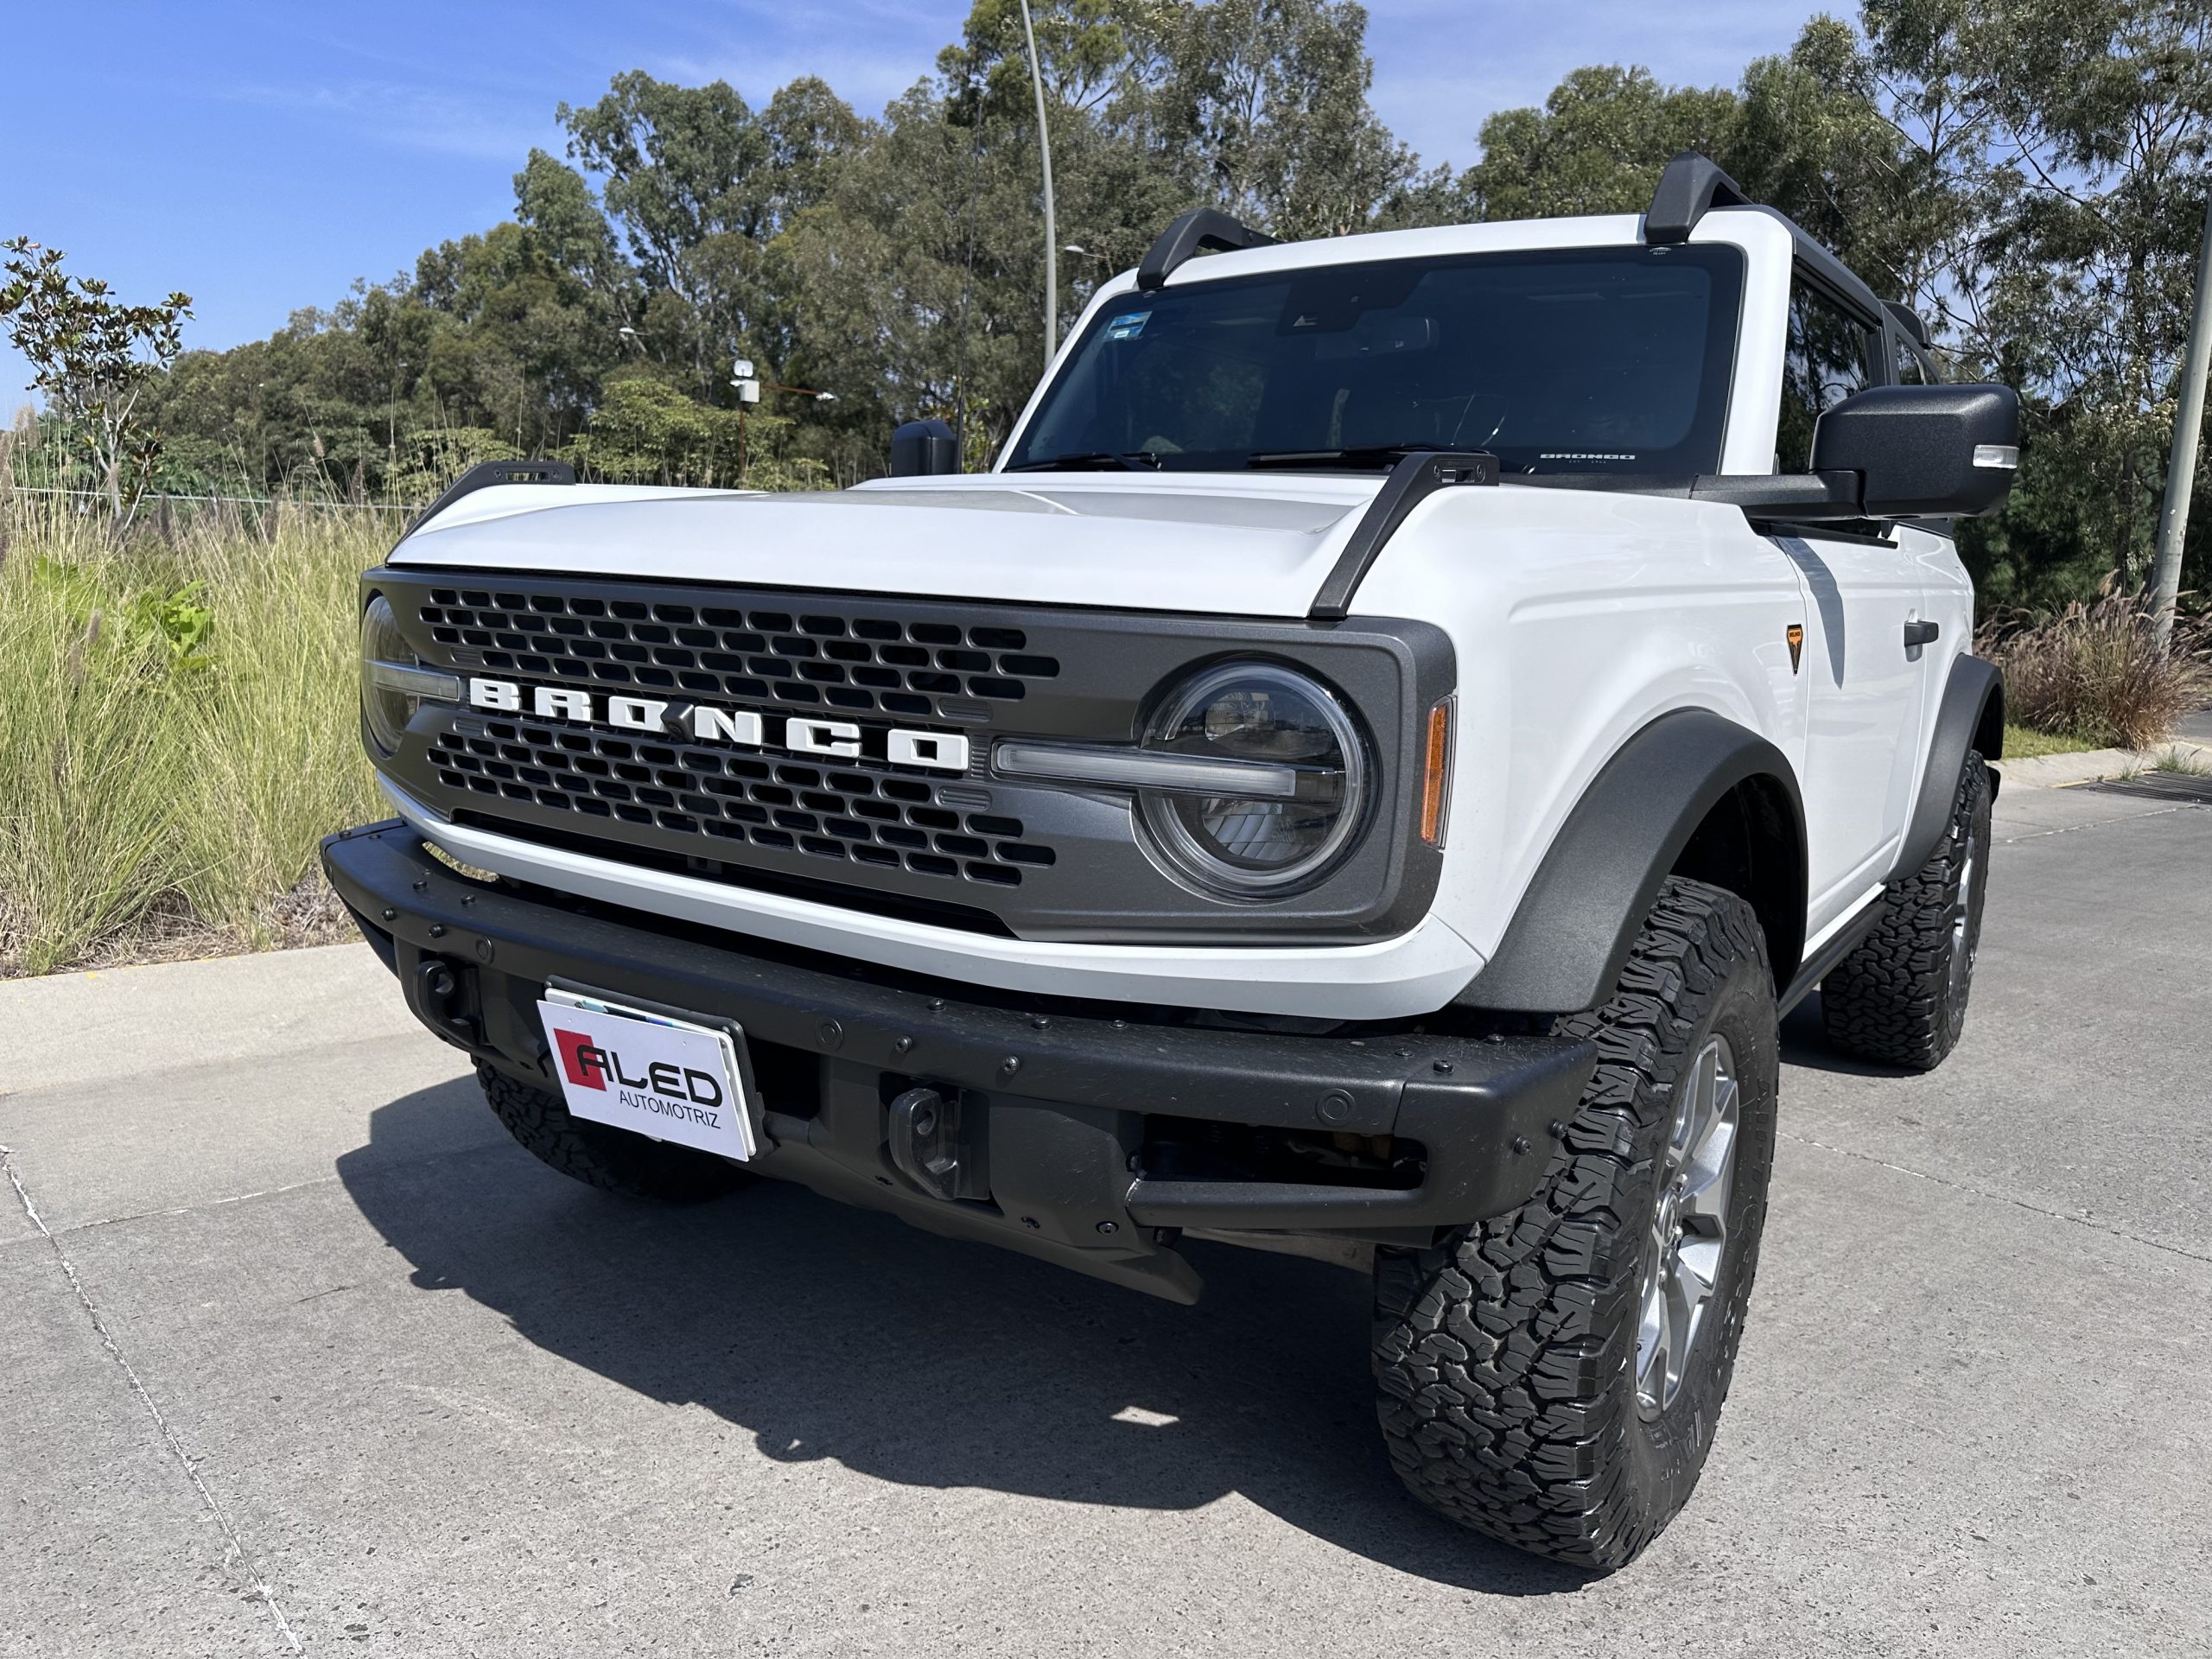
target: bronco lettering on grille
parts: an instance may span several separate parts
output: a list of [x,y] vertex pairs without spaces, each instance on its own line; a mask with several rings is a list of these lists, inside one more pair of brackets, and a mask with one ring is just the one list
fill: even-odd
[[[856,759],[873,748],[873,735],[855,721],[774,715],[628,695],[599,695],[583,690],[543,686],[526,688],[514,682],[471,677],[467,683],[468,702],[480,709],[601,725],[626,731],[654,734],[677,732],[702,743],[726,743],[748,748],[779,747],[792,753]],[[894,728],[881,734],[881,759],[897,764],[956,772],[966,772],[971,757],[969,739],[959,734]]]

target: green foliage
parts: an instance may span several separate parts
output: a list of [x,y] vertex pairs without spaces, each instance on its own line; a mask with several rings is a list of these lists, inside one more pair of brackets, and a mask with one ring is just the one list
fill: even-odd
[[62,252],[18,236],[0,245],[9,257],[0,265],[0,314],[13,344],[32,364],[35,387],[46,395],[50,413],[90,464],[99,487],[106,493],[115,532],[121,535],[151,480],[162,448],[161,430],[139,410],[143,392],[180,353],[181,321],[191,315],[191,296],[175,292],[154,306],[129,306],[116,301],[104,280],[67,276]]
[[[2049,606],[2089,591],[2107,573],[2131,589],[2147,575],[2164,474],[2212,139],[2212,29],[2202,5],[2154,0],[1869,0],[1867,56],[1909,140],[1921,193],[1954,203],[1957,222],[1922,291],[1963,370],[2005,379],[2028,392],[2026,440],[2016,508],[1998,522],[1972,526],[1962,542],[1993,599]],[[2203,554],[2212,520],[2198,513],[2183,587],[2200,586],[2212,566]]]
[[705,405],[663,384],[646,378],[628,378],[609,385],[588,429],[567,451],[581,467],[612,481],[713,484],[718,473],[725,483],[739,470],[740,411]]
[[315,893],[314,851],[321,836],[373,814],[377,798],[356,736],[355,588],[359,571],[379,557],[387,538],[372,514],[294,513],[261,536],[208,523],[166,543],[143,537],[118,550],[94,521],[17,498],[0,503],[0,534],[10,545],[0,566],[0,972],[44,972],[154,951],[249,948],[302,938],[300,898]]
[[453,480],[483,461],[522,459],[520,451],[499,434],[482,427],[423,427],[407,433],[402,440],[401,466],[391,482],[391,493],[403,500],[429,502]]
[[779,453],[793,423],[786,418],[741,408],[727,409],[705,404],[658,380],[633,375],[611,383],[585,432],[563,452],[586,475],[616,482],[734,486],[779,490],[825,487],[829,476],[818,461]]
[[205,601],[207,582],[194,580],[167,594],[148,589],[134,596],[126,611],[126,638],[152,645],[171,674],[195,673],[210,668],[216,659],[207,647],[214,624],[214,611]]

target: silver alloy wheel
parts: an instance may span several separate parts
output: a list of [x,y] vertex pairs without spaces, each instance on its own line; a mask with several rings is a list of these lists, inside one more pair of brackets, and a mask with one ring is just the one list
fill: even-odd
[[1951,948],[1948,977],[1948,1005],[1955,1016],[1961,1007],[1970,980],[1978,940],[1969,938],[1974,888],[1980,868],[1980,849],[1973,831],[1969,828],[1964,849],[1953,912]]
[[1676,1086],[1677,1107],[1662,1160],[1642,1296],[1637,1361],[1638,1403],[1645,1417],[1655,1417],[1673,1404],[1687,1371],[1688,1361],[1713,1298],[1726,1242],[1728,1207],[1738,1129],[1738,1095],[1731,1046],[1716,1033],[1699,1050]]

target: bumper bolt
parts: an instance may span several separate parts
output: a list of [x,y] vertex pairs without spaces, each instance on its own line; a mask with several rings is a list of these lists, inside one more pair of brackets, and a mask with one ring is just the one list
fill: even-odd
[[835,1020],[823,1021],[817,1027],[817,1038],[825,1048],[835,1049],[841,1046],[843,1035],[842,1025]]
[[902,1035],[894,1041],[893,1049],[895,1053],[905,1054],[913,1047],[914,1039],[910,1035]]
[[1324,1122],[1333,1125],[1348,1122],[1355,1109],[1355,1102],[1349,1092],[1342,1090],[1330,1090],[1320,1097],[1316,1105],[1317,1116]]
[[1524,1155],[1531,1150],[1531,1141],[1524,1135],[1516,1135],[1511,1142],[1511,1149],[1516,1154]]
[[384,920],[390,921],[396,919],[397,912],[395,907],[387,906],[383,908],[381,914]]
[[447,930],[444,925],[433,923],[428,929],[428,933],[430,938],[436,938],[444,937]]
[[1036,1217],[1029,1216],[1024,1216],[1020,1218],[1021,1226],[1032,1230],[1040,1230],[1040,1224]]
[[1452,1063],[1446,1059],[1437,1059],[1433,1062],[1433,1070],[1439,1074],[1450,1074],[1453,1069]]
[[1041,1015],[1036,1015],[1032,1018],[1031,1023],[1033,1028],[1039,1030],[1046,1029],[1049,1026],[1050,1022],[1047,1017]]
[[931,1011],[934,1012],[942,1011],[944,1005],[943,999],[932,999],[928,1005]]
[[1111,1236],[1118,1232],[1118,1224],[1111,1219],[1100,1221],[1096,1225],[1096,1231],[1103,1236]]
[[1018,1057],[1009,1057],[1002,1062],[1000,1069],[1001,1075],[1010,1077],[1017,1073],[1020,1066],[1020,1062]]
[[480,938],[475,946],[475,954],[480,961],[489,964],[493,959],[495,952],[493,942],[487,938]]

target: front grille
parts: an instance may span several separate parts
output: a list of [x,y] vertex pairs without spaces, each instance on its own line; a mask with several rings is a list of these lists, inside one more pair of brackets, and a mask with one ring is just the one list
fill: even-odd
[[1053,849],[1026,839],[1020,818],[949,804],[957,790],[887,771],[813,764],[672,742],[633,741],[582,728],[465,718],[436,737],[430,756],[439,782],[449,788],[690,836],[930,876],[1018,887],[1025,868],[1049,868],[1056,861]]
[[984,705],[1020,702],[1035,683],[1057,678],[1061,666],[1054,657],[1031,651],[1026,630],[1008,626],[902,618],[863,606],[811,606],[804,611],[637,601],[579,594],[440,588],[419,607],[420,620],[456,664],[605,686],[690,693],[737,702],[761,701],[907,717],[931,717],[943,698],[971,699]]
[[[1413,718],[1451,689],[1449,641],[1425,624],[1314,625],[861,593],[831,593],[533,571],[399,568],[367,572],[364,588],[389,601],[410,648],[424,666],[515,684],[519,708],[424,702],[380,767],[395,786],[433,811],[497,834],[666,873],[880,915],[1020,938],[1078,942],[1338,940],[1403,930],[1426,908],[1438,860],[1402,837],[1419,773],[1388,762],[1421,741]],[[1211,662],[1248,653],[1295,664],[1334,688],[1368,727],[1390,790],[1362,848],[1317,890],[1266,906],[1236,905],[1183,884],[1147,844],[1133,801],[1123,792],[996,774],[993,747],[1008,737],[1110,747],[1140,742],[1152,700]],[[966,772],[894,759],[894,732],[966,740]],[[791,720],[842,721],[858,729],[858,754],[830,757],[790,742]],[[696,709],[759,716],[754,739],[700,735]],[[582,713],[571,698],[538,703],[539,690],[586,693]],[[618,698],[665,707],[617,716]]]

